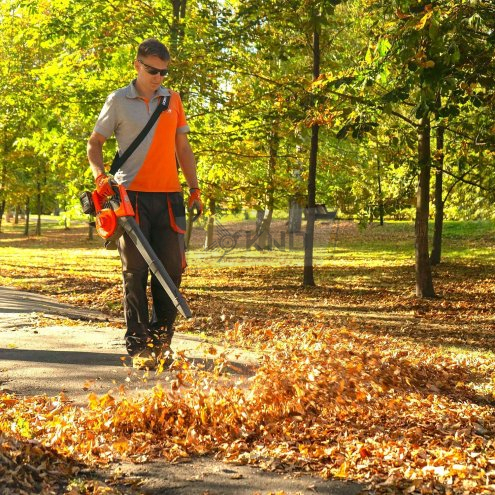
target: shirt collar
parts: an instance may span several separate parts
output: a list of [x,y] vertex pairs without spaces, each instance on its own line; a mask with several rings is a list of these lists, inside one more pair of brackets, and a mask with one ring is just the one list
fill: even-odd
[[[140,97],[137,92],[135,87],[135,83],[136,79],[134,79],[128,86],[127,88],[126,95],[127,98],[135,99]],[[170,96],[171,94],[168,88],[164,88],[163,86],[160,86],[158,90],[155,93],[153,97],[154,98],[162,96]]]

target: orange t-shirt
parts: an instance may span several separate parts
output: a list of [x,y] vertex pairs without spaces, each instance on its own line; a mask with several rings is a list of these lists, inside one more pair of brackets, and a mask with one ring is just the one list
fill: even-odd
[[152,192],[178,192],[182,191],[178,175],[175,148],[175,141],[177,129],[187,126],[185,115],[179,95],[175,92],[171,92],[171,98],[169,104],[169,108],[161,114],[157,122],[152,140],[144,161],[128,188],[130,190]]

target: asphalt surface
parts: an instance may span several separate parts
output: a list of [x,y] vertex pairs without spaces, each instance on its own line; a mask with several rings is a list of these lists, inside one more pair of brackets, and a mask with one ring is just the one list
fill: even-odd
[[[89,392],[100,394],[125,388],[126,392],[139,393],[147,391],[158,383],[162,384],[166,381],[167,373],[158,374],[134,369],[125,349],[122,328],[109,322],[106,316],[96,311],[71,307],[46,296],[0,287],[0,388],[22,395],[40,395],[55,396],[62,392],[77,405],[86,405]],[[194,336],[175,333],[173,347],[176,352],[184,351],[189,359],[207,368],[213,366],[213,355],[209,351],[213,345]],[[236,374],[250,376],[256,363],[256,355],[243,351],[232,352],[228,362]],[[60,324],[58,316],[72,320],[69,324]],[[226,350],[220,346],[214,345],[217,355]],[[49,325],[51,318],[55,324]]]
[[[103,394],[125,388],[126,393],[142,394],[160,382],[166,383],[166,372],[159,375],[133,369],[124,347],[123,329],[109,321],[106,316],[96,311],[82,309],[59,303],[56,299],[0,286],[0,390],[23,396],[39,395],[56,396],[62,392],[76,405],[85,406],[89,393]],[[191,495],[201,494],[216,495],[242,495],[265,494],[282,491],[286,494],[307,494],[352,495],[360,493],[363,487],[357,484],[344,481],[330,480],[294,473],[267,472],[247,466],[235,466],[223,463],[210,457],[187,459],[181,464],[171,464],[158,460],[141,464],[125,463],[110,467],[128,476],[141,478],[140,493],[146,494]],[[189,359],[201,364],[207,369],[213,362],[209,351],[211,344],[193,336],[176,333],[173,344],[175,352],[183,351]],[[228,350],[230,372],[238,378],[251,376],[258,360],[254,354],[239,350]],[[216,345],[217,354],[225,350]],[[60,317],[67,318],[65,323],[60,324]],[[100,473],[102,477],[108,475],[108,470]]]

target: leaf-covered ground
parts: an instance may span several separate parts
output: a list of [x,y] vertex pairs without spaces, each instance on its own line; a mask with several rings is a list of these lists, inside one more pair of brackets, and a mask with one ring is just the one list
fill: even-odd
[[[442,298],[422,302],[413,296],[412,235],[410,226],[374,228],[361,232],[351,225],[341,225],[337,245],[333,241],[332,232],[320,233],[324,240],[316,252],[318,289],[300,288],[299,253],[275,251],[266,253],[230,252],[219,262],[215,254],[191,251],[183,289],[196,315],[192,321],[180,323],[179,330],[201,333],[234,345],[257,349],[263,356],[255,376],[237,383],[223,380],[221,355],[217,374],[191,368],[186,360],[175,362],[170,389],[157,388],[145,398],[91,396],[87,408],[77,408],[59,398],[22,399],[3,394],[0,401],[2,445],[35,445],[40,452],[49,449],[55,466],[60,458],[85,464],[101,464],[124,457],[140,462],[157,455],[171,460],[190,455],[211,453],[232,462],[257,464],[267,469],[295,469],[364,482],[373,493],[493,493],[495,489],[495,400],[494,396],[495,358],[492,351],[495,335],[495,280],[493,230],[455,233],[446,237],[445,262],[435,269],[435,286]],[[11,236],[0,237],[0,283],[53,293],[62,300],[95,307],[118,314],[120,293],[118,263],[114,256],[84,242],[84,232],[54,232],[40,240],[18,240]],[[85,484],[70,489],[92,493]],[[93,490],[115,490],[109,485],[99,485]],[[2,459],[2,473],[11,473]]]

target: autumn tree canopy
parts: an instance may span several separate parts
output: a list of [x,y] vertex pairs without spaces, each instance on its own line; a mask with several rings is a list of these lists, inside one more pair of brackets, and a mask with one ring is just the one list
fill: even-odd
[[[135,0],[104,2],[33,0],[6,0],[0,6],[0,55],[2,113],[0,117],[0,209],[26,209],[41,215],[59,208],[78,213],[78,192],[92,185],[84,148],[106,94],[126,84],[133,76],[132,62],[137,44],[146,37],[157,36],[170,47],[173,58],[171,74],[165,83],[182,94],[192,131],[190,137],[197,159],[203,194],[211,215],[220,210],[254,209],[263,212],[263,228],[269,230],[273,209],[289,209],[289,202],[299,201],[303,208],[320,202],[344,216],[367,220],[373,217],[416,218],[417,295],[434,295],[428,270],[429,252],[426,227],[430,217],[437,212],[437,263],[442,218],[492,218],[494,175],[494,7],[491,2],[424,1],[326,0],[254,0],[238,2],[160,0],[149,4]],[[106,149],[110,161],[113,142]]]

